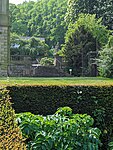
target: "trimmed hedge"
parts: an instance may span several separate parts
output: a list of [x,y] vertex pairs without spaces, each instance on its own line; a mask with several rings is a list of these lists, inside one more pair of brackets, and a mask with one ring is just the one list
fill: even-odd
[[4,89],[0,89],[0,150],[26,150],[26,147],[24,142],[23,142],[24,140],[22,138],[22,134],[19,127],[17,125],[15,121],[16,120],[15,115],[14,109],[13,111],[10,101],[10,99],[8,93],[8,91]]
[[12,98],[13,106],[16,112],[16,113],[25,112],[30,112],[36,114],[48,115],[56,112],[57,108],[67,106],[71,108],[72,108],[74,113],[82,113],[82,114],[86,113],[90,115],[94,118],[95,122],[95,126],[96,126],[101,129],[102,133],[102,142],[104,143],[103,147],[104,150],[108,148],[107,147],[108,141],[112,140],[113,136],[112,132],[113,128],[113,99],[113,86],[13,86],[11,87],[7,87],[7,89],[11,92],[9,93]]

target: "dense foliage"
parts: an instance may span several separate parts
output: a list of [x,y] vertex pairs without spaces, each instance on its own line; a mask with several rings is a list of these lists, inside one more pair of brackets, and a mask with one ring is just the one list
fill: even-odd
[[49,66],[53,65],[53,61],[55,61],[51,58],[50,58],[45,57],[41,59],[40,64],[43,66]]
[[11,34],[11,39],[10,37],[11,41],[10,39],[11,46],[10,50],[11,50],[10,54],[13,55],[17,55],[15,56],[20,55],[20,56],[23,55],[30,56],[33,60],[38,58],[40,59],[44,57],[52,57],[53,55],[49,49],[49,46],[44,42],[46,41],[41,41],[39,38],[35,37],[33,37],[26,39],[26,37],[21,37],[16,34]]
[[96,14],[97,19],[98,18],[102,17],[102,22],[106,27],[107,25],[108,29],[112,29],[113,15],[113,1],[111,0],[105,1],[107,0],[68,0],[68,7],[67,12],[66,19],[68,23],[72,22],[74,23],[77,19],[80,13],[89,14]]
[[100,142],[99,138],[101,131],[97,128],[92,128],[93,123],[93,119],[89,116],[85,114],[84,115],[76,114],[72,114],[72,110],[68,107],[63,107],[65,108],[59,108],[57,112],[53,115],[46,116],[46,117],[38,115],[34,115],[30,113],[25,113],[19,114],[17,115],[17,119],[23,134],[26,139],[28,147],[28,149],[33,150],[37,149],[42,150],[76,150],[91,150],[93,149],[98,150]]
[[[11,4],[10,5],[11,26],[11,32],[15,32],[19,35],[30,36],[38,36],[45,37],[46,39],[47,44],[54,46],[58,41],[61,45],[64,41],[64,37],[67,27],[66,23],[67,21],[67,19],[69,23],[72,22],[74,23],[78,18],[79,14],[83,13],[86,14],[96,14],[97,19],[98,18],[102,17],[102,21],[104,25],[108,27],[110,29],[112,29],[112,14],[113,16],[112,7],[113,3],[112,0],[107,1],[103,0],[94,1],[90,0],[62,0],[64,1],[58,0],[39,0],[41,1],[33,2],[34,1],[25,2],[22,4],[17,5]],[[65,21],[65,16],[67,16],[66,18],[66,22]]]
[[[107,44],[108,38],[108,29],[112,30],[113,18],[113,10],[112,12],[113,4],[112,0],[105,1],[107,0],[77,0],[40,0],[36,2],[31,1],[27,2],[18,5],[10,4],[11,28],[11,33],[16,33],[19,37],[23,36],[30,37],[35,37],[35,39],[38,37],[45,37],[45,43],[41,44],[41,42],[37,42],[37,43],[34,47],[30,47],[28,43],[22,40],[23,46],[15,50],[11,48],[11,54],[14,53],[18,54],[18,51],[24,54],[30,54],[33,58],[37,56],[37,51],[39,52],[38,54],[43,53],[41,58],[47,57],[47,61],[50,60],[51,55],[53,56],[52,50],[48,50],[48,48],[51,49],[55,48],[56,45],[59,45],[59,49],[61,49],[63,44],[67,52],[64,54],[66,59],[65,60],[65,64],[68,70],[73,68],[73,74],[79,76],[79,75],[94,76],[98,74],[97,67],[97,62],[92,62],[93,57],[90,63],[89,59],[89,55],[88,53],[96,51],[95,55],[98,54],[98,50]],[[37,44],[44,46],[44,50],[42,47],[39,51],[39,46],[37,49]],[[73,33],[71,38],[67,35]],[[104,59],[107,55],[106,56],[99,59]],[[95,70],[96,73],[91,73]],[[70,25],[72,22],[74,25]],[[84,55],[86,57],[86,61],[85,59]],[[102,73],[100,75],[104,76]],[[97,57],[95,56],[94,60]],[[69,54],[68,52],[69,48]],[[66,38],[65,36],[66,33]],[[11,43],[14,44],[16,43]]]
[[67,34],[66,37],[67,38],[65,44],[63,48],[63,53],[65,57],[67,69],[71,68],[72,70],[72,74],[76,76],[87,76],[85,75],[89,76],[90,74],[90,67],[88,55],[89,56],[91,51],[96,52],[96,40],[89,31],[88,31],[82,26],[77,29],[76,30],[76,26],[72,31],[72,28],[69,29]]
[[25,145],[23,141],[21,132],[16,123],[15,113],[13,109],[12,108],[10,101],[9,94],[8,96],[8,91],[6,90],[0,89],[0,150],[26,150],[26,149]]
[[65,43],[62,50],[65,57],[65,62],[66,60],[67,64],[66,66],[69,68],[72,68],[73,72],[73,74],[77,76],[84,75],[91,75],[91,63],[95,63],[96,62],[91,62],[91,59],[96,59],[98,51],[100,48],[101,47],[107,43],[109,35],[109,31],[101,24],[101,19],[99,19],[97,20],[95,15],[83,14],[81,14],[75,24],[70,25],[67,31],[65,38]]
[[111,77],[109,78],[113,77],[113,47],[109,48],[105,48],[100,52],[99,63],[99,68],[98,66],[99,70],[100,76],[107,77]]
[[10,89],[10,94],[12,98],[13,106],[16,112],[16,113],[25,112],[31,112],[35,114],[45,115],[49,115],[55,113],[58,107],[68,106],[72,108],[74,113],[84,114],[88,114],[92,116],[93,117],[95,121],[94,125],[100,129],[101,129],[102,133],[101,140],[103,144],[102,148],[100,149],[104,150],[107,149],[108,145],[109,142],[112,141],[113,135],[112,136],[113,124],[113,118],[112,120],[113,112],[113,86],[102,86],[100,85],[96,86],[16,86],[8,87],[9,91]]
[[58,0],[42,0],[40,1],[35,2],[31,1],[29,2],[25,2],[22,4],[18,5],[10,4],[10,8],[11,24],[12,25],[11,32],[17,33],[18,35],[29,36],[36,36],[45,37],[46,39],[46,43],[50,45],[48,46],[55,46],[57,43],[58,41],[61,45],[64,41],[64,35],[66,31],[66,25],[65,27],[64,17],[66,12],[67,4],[67,0],[62,0],[64,1]]
[[107,44],[104,48],[103,46],[103,49],[100,51],[99,56],[98,63],[99,61],[98,65],[98,68],[100,75],[106,77],[111,77],[109,78],[113,77],[113,36],[110,36]]

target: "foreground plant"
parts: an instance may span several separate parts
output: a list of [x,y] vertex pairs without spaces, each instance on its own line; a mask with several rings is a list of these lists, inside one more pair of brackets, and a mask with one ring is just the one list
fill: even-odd
[[30,150],[79,150],[98,150],[101,143],[100,142],[99,137],[101,133],[99,129],[97,128],[92,128],[91,126],[93,125],[94,121],[89,115],[83,114],[84,115],[78,114],[72,114],[72,109],[68,107],[63,107],[65,108],[59,108],[55,114],[46,116],[46,117],[38,115],[34,115],[30,113],[22,113],[17,115],[17,120],[20,125],[23,135],[26,139],[27,147]]
[[13,110],[10,102],[9,99],[8,91],[3,89],[0,89],[0,150],[26,150],[26,147],[24,142],[23,141],[21,132],[15,121],[15,114],[14,110]]

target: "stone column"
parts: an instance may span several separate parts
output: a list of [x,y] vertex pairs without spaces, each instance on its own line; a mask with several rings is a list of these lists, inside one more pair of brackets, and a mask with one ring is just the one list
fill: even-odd
[[9,35],[8,31],[9,33],[8,27],[6,27],[0,26],[0,76],[7,76],[8,67],[9,61],[9,55],[8,57],[9,53],[8,50],[9,48],[8,40],[9,42],[8,33]]
[[0,76],[7,76],[8,74],[8,67],[10,59],[9,43],[9,0],[0,0]]

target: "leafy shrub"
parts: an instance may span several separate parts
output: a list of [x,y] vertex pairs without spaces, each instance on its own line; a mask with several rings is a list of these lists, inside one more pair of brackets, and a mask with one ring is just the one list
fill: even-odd
[[72,110],[68,107],[63,107],[65,108],[59,108],[57,112],[53,115],[49,115],[45,117],[43,116],[38,115],[34,115],[30,113],[22,113],[17,115],[17,119],[23,134],[26,139],[27,139],[28,149],[33,150],[37,149],[40,150],[78,150],[98,150],[100,142],[99,138],[101,131],[97,128],[92,128],[91,126],[93,125],[94,121],[89,115],[83,114],[85,115],[77,114],[72,114]]
[[113,77],[113,66],[112,68],[113,64],[113,36],[111,36],[113,35],[109,36],[108,42],[105,46],[100,52],[100,55],[98,60],[99,64],[98,70],[99,69],[100,76],[107,77]]
[[108,150],[113,150],[113,142],[109,142],[108,146]]
[[8,91],[6,90],[0,90],[0,150],[26,150],[25,144],[24,144],[20,130],[17,125],[15,121],[15,114],[14,110],[13,110],[10,102],[9,99]]
[[98,66],[99,70],[100,76],[105,77],[113,77],[113,47],[109,48],[105,48],[101,51],[100,52],[100,56],[98,62],[99,60],[99,68]]
[[40,64],[44,66],[48,66],[53,65],[53,58],[43,57],[40,62]]

